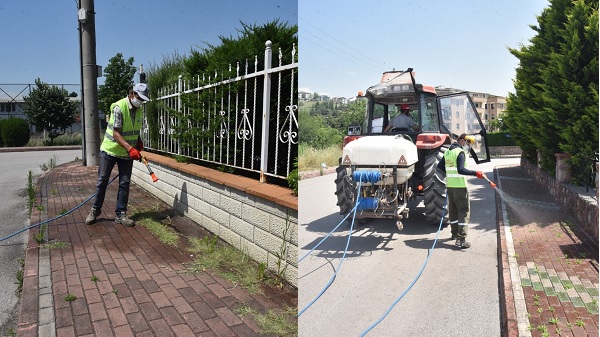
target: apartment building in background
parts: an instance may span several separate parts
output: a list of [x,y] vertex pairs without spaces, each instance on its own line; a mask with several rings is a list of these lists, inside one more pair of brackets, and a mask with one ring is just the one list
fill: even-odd
[[447,88],[439,86],[435,88],[438,95],[443,95],[460,92],[467,92],[472,100],[479,115],[487,130],[490,130],[490,124],[491,122],[502,118],[502,114],[506,109],[506,97],[499,96],[491,94],[464,90],[453,88]]

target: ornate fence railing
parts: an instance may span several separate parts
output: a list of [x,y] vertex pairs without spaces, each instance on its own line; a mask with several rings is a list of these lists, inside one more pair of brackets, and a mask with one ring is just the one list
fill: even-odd
[[298,65],[295,44],[292,50],[291,62],[284,65],[281,49],[279,49],[277,66],[272,67],[272,58],[271,41],[266,41],[264,68],[259,70],[258,57],[255,57],[253,69],[246,63],[241,70],[239,62],[234,70],[230,65],[228,70],[208,77],[204,76],[185,81],[181,75],[177,83],[160,89],[156,101],[158,115],[157,136],[151,138],[147,115],[144,116],[143,139],[148,148],[174,155],[192,158],[225,167],[259,173],[261,183],[265,182],[269,176],[285,179],[293,168],[298,149],[297,85]]

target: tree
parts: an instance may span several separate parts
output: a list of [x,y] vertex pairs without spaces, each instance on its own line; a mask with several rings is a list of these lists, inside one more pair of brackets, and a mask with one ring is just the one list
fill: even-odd
[[125,61],[121,53],[118,53],[109,60],[109,64],[104,70],[105,81],[104,85],[100,86],[98,96],[98,109],[106,113],[110,113],[109,109],[111,104],[127,96],[133,85],[133,79],[136,72],[136,68],[134,65],[134,58],[131,57]]
[[29,122],[35,125],[38,130],[42,129],[47,132],[50,139],[50,144],[53,144],[53,140],[57,137],[65,133],[67,129],[75,122],[75,118],[79,111],[77,102],[72,101],[69,99],[67,90],[58,87],[53,85],[52,86],[43,82],[39,78],[35,80],[36,87],[31,91],[30,95],[24,98],[24,112]]
[[538,26],[531,27],[537,34],[530,41],[532,45],[522,46],[518,49],[510,49],[511,53],[519,59],[520,66],[516,69],[515,94],[509,94],[504,122],[528,159],[535,160],[538,152],[541,156],[541,165],[544,170],[553,173],[555,168],[555,152],[565,152],[571,155],[575,170],[582,158],[590,158],[598,149],[598,1],[588,0],[552,0],[550,6],[544,10],[538,18]]

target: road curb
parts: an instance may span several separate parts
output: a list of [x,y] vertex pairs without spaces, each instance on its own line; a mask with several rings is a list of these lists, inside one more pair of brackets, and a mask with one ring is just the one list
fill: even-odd
[[0,147],[0,153],[5,152],[17,152],[38,151],[48,151],[71,150],[78,150],[82,149],[82,145],[76,145],[74,146],[53,146],[31,147]]
[[[506,244],[506,239],[504,231],[504,222],[501,205],[502,201],[496,193],[495,198],[497,224],[498,242],[497,246],[498,262],[499,286],[501,303],[500,308],[501,336],[506,337],[515,337],[519,336],[518,327],[518,323],[514,301],[514,295],[512,289],[512,284]],[[494,168],[494,179],[497,183],[499,179],[497,168]]]

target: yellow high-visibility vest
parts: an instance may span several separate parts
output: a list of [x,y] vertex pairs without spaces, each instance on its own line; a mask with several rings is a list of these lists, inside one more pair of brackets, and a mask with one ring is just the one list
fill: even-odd
[[142,113],[137,113],[134,121],[132,120],[129,108],[128,99],[127,97],[110,105],[110,112],[111,112],[105,135],[100,149],[110,155],[118,157],[128,157],[129,155],[125,148],[124,148],[116,142],[113,135],[114,129],[114,113],[112,113],[114,107],[118,105],[122,113],[122,119],[123,123],[121,133],[124,139],[132,146],[136,145],[142,124]]
[[[462,175],[458,173],[457,164],[457,159],[459,154],[464,152],[462,148],[458,147],[447,151],[444,154],[446,174],[446,188],[467,188],[467,181],[466,176]],[[467,166],[466,159],[464,165],[465,169]]]

